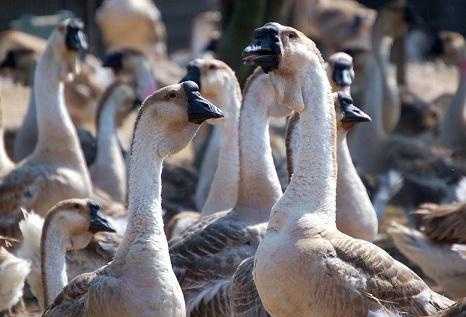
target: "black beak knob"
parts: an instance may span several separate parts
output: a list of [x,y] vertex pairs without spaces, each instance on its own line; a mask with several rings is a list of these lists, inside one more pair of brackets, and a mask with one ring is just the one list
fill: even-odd
[[180,83],[188,81],[192,81],[196,83],[198,85],[199,91],[201,88],[201,73],[199,67],[195,65],[191,64],[190,63],[187,67],[187,72],[185,76],[180,80]]
[[88,205],[90,212],[90,224],[89,231],[93,233],[100,232],[116,232],[105,218],[101,214],[100,210],[100,206],[95,203],[89,201]]
[[343,115],[342,122],[348,123],[369,122],[371,121],[371,117],[359,108],[354,105],[352,98],[347,96],[343,96],[339,94],[338,98],[340,106],[341,111]]
[[198,124],[202,124],[205,120],[212,119],[221,118],[224,116],[221,110],[219,109],[209,101],[201,96],[198,85],[192,81],[187,81],[182,83],[184,89],[188,100],[188,120],[193,123]]

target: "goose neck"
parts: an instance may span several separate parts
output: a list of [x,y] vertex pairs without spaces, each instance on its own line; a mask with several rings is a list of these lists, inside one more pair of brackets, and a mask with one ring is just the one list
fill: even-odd
[[[154,127],[147,122],[144,130],[144,118],[140,118],[140,123],[136,124],[129,163],[128,186],[128,205],[129,215],[127,227],[122,243],[120,244],[115,260],[121,260],[130,259],[134,256],[155,259],[164,263],[170,263],[169,258],[167,241],[164,232],[163,225],[161,201],[161,177],[163,157],[160,156],[157,149],[157,143],[160,142],[158,136],[146,132]],[[145,249],[140,255],[141,248]],[[135,252],[139,254],[130,256]]]
[[34,83],[34,90],[36,105],[36,112],[38,128],[38,142],[34,153],[47,153],[47,157],[51,159],[56,159],[57,154],[61,153],[68,159],[84,164],[84,158],[79,143],[76,131],[66,108],[64,98],[64,85],[61,76],[61,62],[55,59],[51,47],[48,47],[40,58],[36,69]]
[[101,113],[98,124],[97,141],[97,150],[96,163],[108,164],[112,161],[108,161],[114,158],[116,153],[120,153],[120,150],[117,132],[117,128],[115,120],[116,112],[116,102],[110,98]]
[[68,236],[63,227],[46,221],[43,228],[41,244],[41,266],[42,282],[44,294],[45,307],[51,304],[56,297],[68,283],[66,268],[66,241],[68,241]]
[[335,227],[336,187],[337,168],[336,163],[336,132],[335,111],[329,82],[323,65],[319,64],[312,67],[308,67],[299,87],[294,88],[301,90],[293,93],[295,97],[300,94],[304,103],[304,108],[300,117],[300,143],[297,163],[290,182],[282,198],[273,206],[268,229],[279,229],[287,226],[294,227],[303,221],[308,221],[312,224],[322,224]]
[[240,146],[240,176],[238,198],[235,208],[235,212],[239,213],[243,218],[258,222],[263,222],[268,220],[271,208],[278,200],[282,194],[282,190],[274,164],[270,142],[269,126],[270,120],[269,107],[275,104],[273,89],[270,81],[266,75],[259,75],[259,77],[253,79],[248,88],[244,97],[240,118],[239,140]]
[[202,209],[201,216],[208,215],[220,211],[232,209],[235,205],[238,195],[240,166],[239,161],[239,119],[241,103],[241,96],[239,92],[239,84],[237,90],[230,91],[230,95],[221,99],[225,100],[219,104],[229,105],[232,111],[224,112],[226,116],[222,125],[220,133],[221,140],[219,152],[217,168],[212,181],[207,199]]

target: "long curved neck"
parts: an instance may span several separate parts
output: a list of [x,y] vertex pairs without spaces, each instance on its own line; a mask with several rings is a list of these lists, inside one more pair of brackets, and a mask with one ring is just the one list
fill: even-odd
[[394,39],[390,36],[384,34],[382,26],[385,22],[385,17],[383,16],[377,18],[372,33],[372,51],[379,67],[381,72],[380,83],[383,88],[383,124],[384,128],[387,133],[391,132],[396,126],[399,120],[401,109],[401,104],[396,76],[395,72],[390,67],[389,57],[391,48],[393,45]]
[[158,145],[161,141],[158,134],[151,131],[156,123],[151,122],[142,115],[135,127],[129,167],[128,181],[128,205],[129,215],[127,227],[123,240],[118,249],[114,262],[123,266],[137,276],[138,282],[142,279],[147,279],[148,274],[160,275],[160,270],[172,270],[168,249],[168,244],[164,233],[161,202],[161,177],[163,157],[158,153]]
[[337,135],[337,163],[338,161],[336,208],[337,212],[336,216],[337,226],[342,232],[357,238],[365,239],[370,241],[374,239],[377,232],[378,226],[377,218],[375,210],[371,202],[366,189],[359,176],[353,163],[347,144],[347,132],[339,128]]
[[367,173],[377,172],[381,169],[379,160],[380,150],[380,145],[387,139],[387,135],[383,126],[383,115],[382,111],[383,103],[383,88],[380,84],[380,76],[382,76],[380,70],[372,56],[368,56],[365,60],[363,78],[364,76],[363,85],[365,88],[361,103],[364,107],[364,111],[370,115],[372,122],[368,124],[361,124],[355,127],[349,134],[349,143],[352,157],[354,163],[362,172]]
[[36,104],[38,131],[38,142],[33,155],[42,160],[60,162],[67,162],[84,167],[84,157],[80,147],[76,131],[66,108],[64,98],[64,85],[60,77],[61,63],[54,58],[52,48],[48,47],[40,58],[35,72],[34,89]]
[[294,96],[301,95],[305,106],[300,118],[300,144],[297,164],[290,182],[282,198],[273,206],[269,223],[269,230],[280,229],[286,227],[293,228],[300,224],[303,219],[309,221],[309,225],[318,224],[335,227],[336,189],[337,166],[336,161],[336,138],[335,113],[330,85],[323,65],[320,64],[312,67],[308,66],[304,78],[297,80],[286,78],[287,82],[301,83],[300,87],[293,87],[296,92]]
[[237,201],[238,193],[240,172],[239,151],[239,122],[241,103],[241,94],[239,84],[231,82],[236,87],[231,87],[224,91],[228,91],[228,95],[213,101],[223,105],[228,104],[233,111],[230,111],[221,128],[221,143],[219,152],[217,168],[211,184],[207,199],[202,209],[201,216],[205,216],[216,212],[233,209]]
[[278,200],[282,195],[282,190],[274,164],[270,142],[269,127],[270,117],[269,108],[275,100],[270,92],[271,87],[271,83],[266,75],[259,75],[260,77],[253,79],[244,97],[243,105],[240,118],[240,177],[238,199],[234,210],[243,218],[253,222],[263,222],[267,221],[270,214],[270,209]]
[[66,241],[68,241],[68,236],[60,225],[44,224],[41,243],[41,272],[44,295],[44,308],[51,304],[56,297],[68,283],[66,268]]
[[14,150],[14,155],[13,157],[15,161],[20,161],[33,152],[37,142],[37,125],[36,106],[34,89],[34,85],[33,83],[30,95],[27,111],[20,128],[15,139]]
[[441,127],[440,139],[442,143],[452,147],[465,147],[466,139],[466,132],[464,132],[466,128],[466,60],[459,68],[460,76],[460,80],[458,88],[444,117]]
[[126,165],[120,149],[116,120],[116,111],[120,105],[117,101],[110,97],[103,106],[102,112],[99,118],[97,140],[97,151],[96,160],[91,169],[97,173],[97,175],[93,173],[92,176],[97,176],[93,180],[94,185],[106,191],[114,199],[120,202],[124,202],[126,198]]

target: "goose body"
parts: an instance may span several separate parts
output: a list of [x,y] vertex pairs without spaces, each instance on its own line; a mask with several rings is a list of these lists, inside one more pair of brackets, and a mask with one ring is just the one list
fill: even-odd
[[[246,48],[246,60],[260,65],[269,72],[276,89],[289,106],[301,113],[302,134],[298,163],[290,183],[281,199],[273,206],[266,234],[260,244],[255,256],[254,279],[257,289],[267,311],[273,316],[365,316],[370,311],[386,310],[390,312],[418,315],[437,312],[453,304],[450,300],[432,291],[415,273],[382,250],[369,242],[352,238],[342,233],[336,228],[335,219],[336,193],[336,144],[335,109],[331,107],[330,88],[321,56],[314,43],[297,30],[274,23],[270,23],[257,30],[254,44]],[[279,57],[268,63],[259,57],[270,52]],[[307,159],[312,156],[312,165]]]

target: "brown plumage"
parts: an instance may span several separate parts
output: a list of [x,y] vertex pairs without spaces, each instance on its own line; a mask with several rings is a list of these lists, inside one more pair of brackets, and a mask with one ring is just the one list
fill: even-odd
[[418,218],[421,230],[426,236],[432,240],[439,242],[454,243],[466,243],[466,203],[454,203],[452,204],[441,205],[433,204],[423,204],[415,213]]

